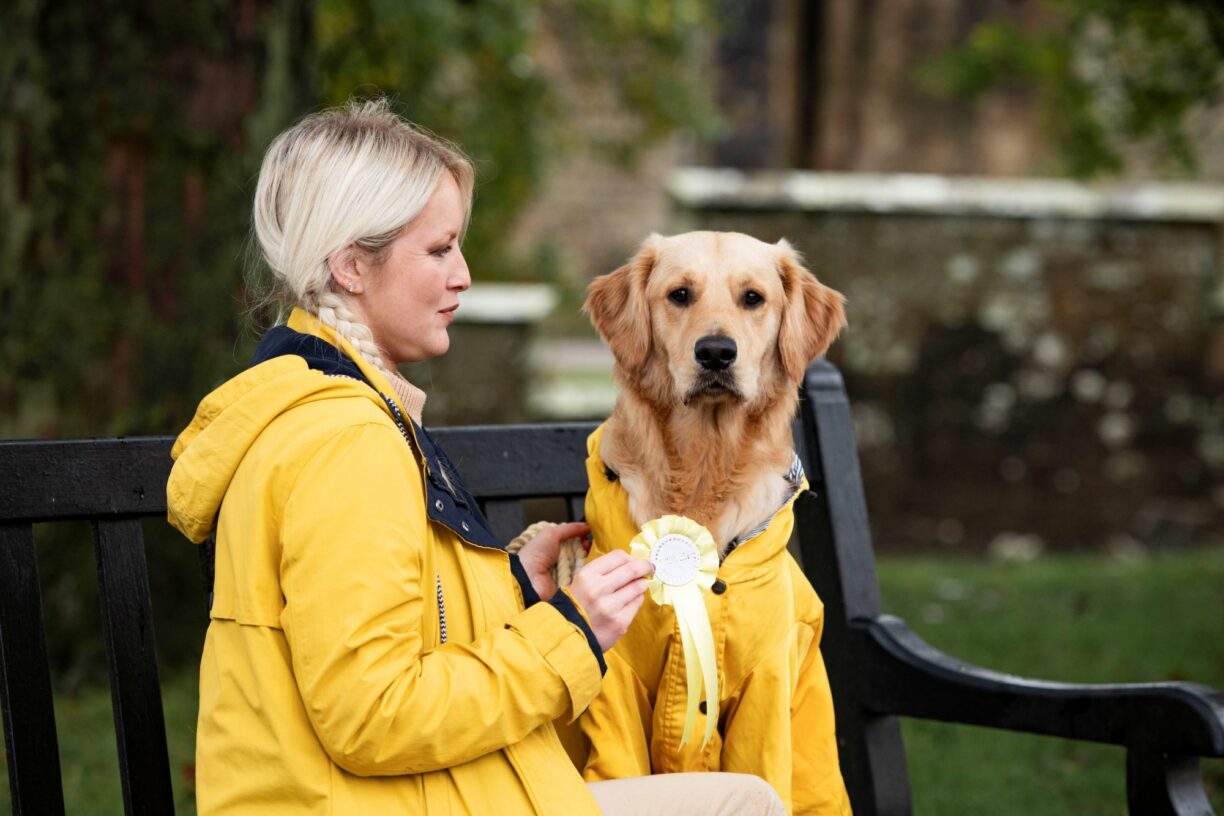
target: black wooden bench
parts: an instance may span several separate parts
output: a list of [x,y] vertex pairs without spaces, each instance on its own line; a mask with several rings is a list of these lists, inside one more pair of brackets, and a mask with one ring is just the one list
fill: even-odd
[[[1224,757],[1224,695],[1190,683],[1089,686],[1034,681],[982,670],[952,659],[924,643],[901,620],[881,613],[872,547],[847,397],[837,369],[818,361],[807,372],[802,413],[794,431],[813,488],[796,503],[799,546],[805,568],[827,606],[823,650],[835,696],[842,768],[857,815],[910,814],[911,802],[899,717],[916,717],[1125,746],[1127,794],[1131,814],[1210,814],[1198,769],[1199,757]],[[169,469],[170,438],[0,443],[0,682],[10,784],[14,814],[63,814],[64,806],[32,523],[86,519],[93,524],[123,794],[127,814],[168,814],[174,812],[140,518],[165,515],[164,487]],[[541,496],[562,500],[571,519],[582,515],[585,439],[592,426],[574,424],[438,429],[434,434],[464,475],[502,541],[524,529],[523,500]]]

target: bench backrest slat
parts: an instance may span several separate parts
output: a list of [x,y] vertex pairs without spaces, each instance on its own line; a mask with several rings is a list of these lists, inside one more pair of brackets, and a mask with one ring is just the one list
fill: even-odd
[[0,494],[0,520],[50,520],[89,519],[113,515],[156,516],[166,511],[165,487],[171,465],[169,454],[173,440],[170,436],[123,439],[4,442],[4,455],[0,457],[0,484],[6,487]]
[[569,521],[581,520],[585,518],[585,493],[574,496],[566,497],[567,519]]
[[585,459],[586,439],[595,426],[590,423],[568,423],[544,426],[513,425],[431,429],[430,434],[446,452],[472,493],[480,499],[516,498],[586,493]]
[[882,611],[866,503],[857,453],[849,402],[840,373],[830,364],[818,362],[810,366],[805,377],[801,416],[808,470],[824,474],[820,492],[826,497],[833,534],[822,554],[839,576],[844,614],[848,619],[877,616]]
[[501,542],[508,542],[524,529],[524,513],[521,501],[514,499],[492,499],[482,502],[482,509],[494,535]]
[[36,555],[31,524],[5,522],[0,524],[0,700],[2,704],[8,769],[14,816],[26,814],[64,814],[64,805],[51,685],[44,631]]
[[805,469],[823,474],[824,479],[796,503],[796,522],[804,570],[825,605],[826,621],[820,645],[836,704],[835,713],[842,773],[857,811],[874,814],[908,814],[912,811],[907,769],[899,719],[894,716],[876,716],[862,704],[862,680],[868,668],[857,664],[858,654],[852,642],[851,620],[879,615],[881,605],[866,506],[848,399],[841,376],[832,365],[819,361],[808,368],[804,383],[801,414]]
[[133,518],[95,521],[95,544],[118,754],[126,814],[146,816],[174,813],[165,728],[160,689],[146,559],[140,520]]

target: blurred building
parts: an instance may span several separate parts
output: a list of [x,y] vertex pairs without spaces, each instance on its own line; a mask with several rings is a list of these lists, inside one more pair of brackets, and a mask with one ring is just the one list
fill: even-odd
[[[944,49],[957,45],[981,22],[1005,20],[1032,31],[1049,22],[1047,8],[1038,0],[739,0],[728,3],[721,36],[709,49],[707,73],[727,130],[709,145],[696,146],[679,137],[647,154],[634,168],[617,167],[588,154],[575,155],[556,165],[546,190],[520,220],[519,240],[524,247],[546,238],[558,243],[567,268],[584,279],[616,267],[648,232],[668,228],[671,203],[665,192],[665,179],[671,168],[690,165],[752,169],[799,169],[860,173],[928,173],[995,177],[1050,176],[1057,170],[1042,133],[1032,92],[1019,85],[1000,88],[972,104],[949,99],[922,88],[919,69]],[[1200,160],[1199,181],[1224,181],[1224,102],[1199,112],[1191,125]],[[616,111],[600,95],[574,94],[568,101],[576,127],[596,131],[616,122]],[[1160,177],[1146,148],[1131,151],[1125,180],[1155,180]],[[544,60],[563,71],[563,59]]]
[[[1030,92],[1007,86],[971,105],[935,96],[915,81],[921,65],[984,20],[1008,19],[1024,29],[1043,25],[1046,12],[1035,0],[753,0],[736,4],[709,56],[711,83],[728,126],[724,136],[702,149],[678,140],[653,152],[632,172],[579,156],[558,167],[546,192],[521,221],[520,240],[553,239],[568,271],[579,281],[616,268],[646,234],[694,228],[739,229],[770,241],[785,236],[798,246],[821,277],[848,294],[851,327],[830,353],[846,375],[855,407],[873,522],[880,546],[978,551],[1019,539],[1050,547],[1180,546],[1224,532],[1224,187],[1158,183],[1148,157],[1136,149],[1127,176],[1106,187],[1034,179],[1054,171]],[[1223,111],[1204,110],[1195,122],[1204,182],[1224,182]],[[616,116],[595,98],[574,99],[574,117],[598,124]],[[600,362],[565,339],[541,353],[543,363],[567,356]],[[549,395],[535,401],[537,414],[550,414]],[[598,415],[588,400],[578,413]]]

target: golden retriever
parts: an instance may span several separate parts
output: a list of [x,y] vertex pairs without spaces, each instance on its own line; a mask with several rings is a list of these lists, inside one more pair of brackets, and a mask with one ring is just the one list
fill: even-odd
[[615,357],[615,376],[622,390],[602,437],[601,458],[618,476],[629,497],[629,513],[637,525],[666,514],[683,514],[710,529],[723,555],[730,542],[776,512],[791,488],[785,476],[793,461],[791,423],[797,408],[797,387],[809,362],[824,352],[845,324],[842,295],[817,281],[785,239],[772,245],[740,233],[694,232],[668,237],[651,235],[628,264],[591,282],[584,308]]
[[[647,603],[608,655],[603,689],[579,719],[580,734],[567,744],[588,782],[659,773],[725,771],[758,775],[773,787],[790,813],[814,816],[849,816],[850,807],[839,769],[832,696],[819,648],[824,606],[785,547],[794,522],[792,502],[802,482],[795,460],[790,429],[806,364],[826,349],[845,324],[843,296],[818,282],[785,240],[772,245],[738,233],[695,232],[671,237],[650,236],[629,264],[592,282],[584,308],[613,352],[621,391],[611,417],[588,441],[586,516],[594,537],[590,555],[626,548],[642,524],[667,513],[689,516],[711,531],[721,554],[717,578],[704,596],[718,668],[717,711],[691,707],[682,637],[671,607]],[[717,718],[709,741],[683,738],[687,723],[707,724]]]

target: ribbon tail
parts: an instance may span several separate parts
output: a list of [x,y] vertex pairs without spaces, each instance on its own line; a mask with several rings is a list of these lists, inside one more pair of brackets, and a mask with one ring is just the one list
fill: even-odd
[[718,719],[718,687],[716,658],[712,632],[707,612],[698,586],[691,584],[675,593],[674,603],[685,649],[685,660],[689,694],[689,705],[686,720],[685,737],[689,735],[695,718],[698,672],[704,681],[707,712],[706,728],[702,747],[708,744],[713,735]]
[[698,698],[700,690],[700,659],[695,650],[691,629],[683,603],[682,598],[690,587],[668,587],[669,599],[675,611],[677,622],[681,637],[686,675],[686,712],[680,745],[684,746],[692,736],[698,705]]

